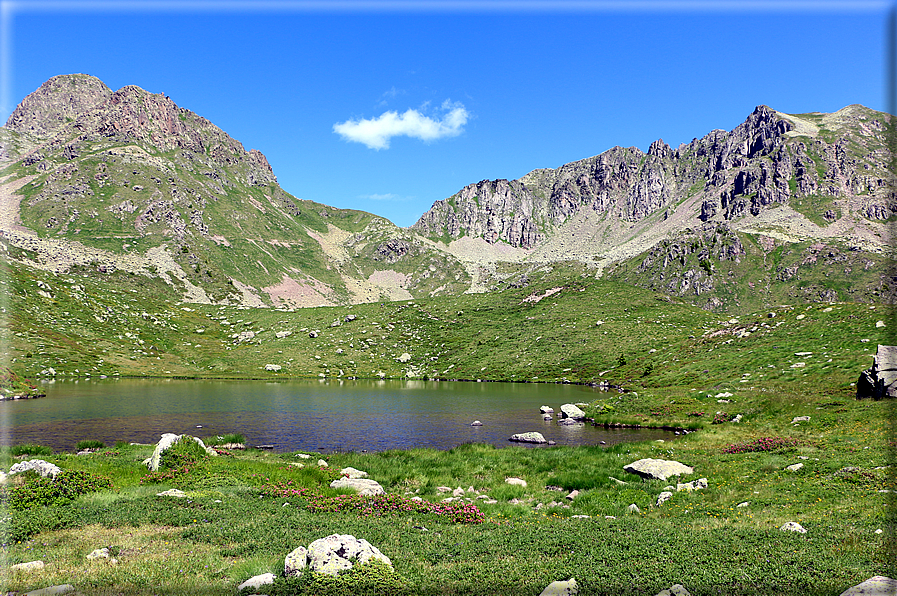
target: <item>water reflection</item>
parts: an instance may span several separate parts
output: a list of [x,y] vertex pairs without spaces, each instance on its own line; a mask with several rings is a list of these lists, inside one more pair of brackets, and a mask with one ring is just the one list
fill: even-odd
[[[243,433],[250,445],[273,444],[276,450],[371,451],[417,447],[447,449],[468,442],[485,442],[501,447],[520,445],[507,440],[513,434],[536,430],[559,445],[582,445],[673,437],[672,432],[656,430],[604,429],[581,424],[566,426],[543,420],[538,407],[548,404],[558,411],[561,404],[592,401],[598,390],[584,386],[495,383],[459,383],[427,381],[302,381],[276,382],[121,379],[117,380],[49,383],[46,398],[0,403],[0,438],[5,444],[38,443],[69,451],[81,439],[99,439],[110,445],[118,441],[152,443],[164,432],[189,433],[202,437],[233,432]],[[469,426],[477,418],[484,426]]]

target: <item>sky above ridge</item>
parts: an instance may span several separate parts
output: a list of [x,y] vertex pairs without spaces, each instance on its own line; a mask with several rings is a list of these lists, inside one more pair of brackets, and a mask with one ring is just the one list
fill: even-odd
[[680,2],[670,1],[614,2],[466,1],[234,2],[121,1],[65,2],[1,0],[0,118],[4,123],[17,103],[52,76],[79,72],[94,75],[114,90],[130,84],[170,96],[177,104],[210,120],[240,142],[265,154],[284,190],[299,198],[376,213],[404,227],[412,224],[434,203],[481,179],[518,178],[535,168],[552,168],[598,154],[617,145],[643,149],[659,137],[674,147],[717,129],[732,130],[762,103],[785,113],[832,112],[855,102],[883,112],[889,110],[889,24],[894,2]]

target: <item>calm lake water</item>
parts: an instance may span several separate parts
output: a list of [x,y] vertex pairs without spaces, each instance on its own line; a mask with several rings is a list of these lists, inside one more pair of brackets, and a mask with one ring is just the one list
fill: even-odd
[[[674,437],[673,432],[657,430],[605,429],[587,425],[563,426],[542,420],[539,407],[547,404],[557,411],[563,403],[589,402],[602,393],[591,386],[420,381],[216,381],[123,379],[95,381],[59,381],[46,384],[47,397],[0,403],[0,439],[5,444],[35,443],[71,451],[80,439],[99,439],[112,446],[116,441],[155,443],[163,432],[186,433],[201,437],[234,432],[244,434],[248,445],[272,444],[277,452],[300,450],[335,451],[378,451],[397,448],[427,447],[445,449],[469,442],[485,442],[501,447],[518,445],[507,440],[514,433],[537,431],[560,445],[582,445]],[[470,427],[473,420],[480,420],[484,426]]]

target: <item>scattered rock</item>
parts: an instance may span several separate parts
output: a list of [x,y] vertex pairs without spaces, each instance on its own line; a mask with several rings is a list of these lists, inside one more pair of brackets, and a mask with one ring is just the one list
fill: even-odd
[[275,337],[278,339],[282,339],[288,337],[292,335],[292,331],[280,331],[275,333]]
[[742,502],[738,504],[735,506],[738,508],[744,508],[749,506],[749,502]]
[[101,558],[108,559],[110,558],[109,550],[107,546],[102,548],[94,550],[86,556],[87,559],[92,560]]
[[186,493],[178,489],[170,489],[156,494],[156,496],[169,496],[177,498],[186,498]]
[[625,471],[636,474],[644,478],[665,480],[670,476],[677,476],[683,474],[693,474],[693,468],[685,465],[677,461],[647,458],[645,458],[624,466]]
[[347,478],[343,477],[334,481],[330,485],[331,488],[348,488],[354,490],[362,495],[374,495],[385,494],[385,491],[379,483],[374,480],[365,478]]
[[344,321],[347,322],[351,322],[357,319],[357,316],[353,314],[349,314],[345,316]]
[[542,444],[547,442],[543,435],[538,432],[526,432],[522,433],[516,434],[509,438],[510,441],[531,443]]
[[[317,572],[336,576],[340,571],[351,568],[354,563],[362,564],[372,559],[378,559],[392,568],[391,560],[367,541],[363,539],[357,539],[351,535],[344,535],[332,534],[332,535],[316,540],[309,545],[307,550],[306,566]],[[295,549],[288,557],[292,556],[291,566],[297,571],[306,567],[300,567],[301,551]]]
[[572,490],[565,498],[572,501],[573,500],[580,494],[580,491],[576,490]]
[[743,416],[742,414],[738,414],[733,418],[731,422],[734,423],[740,423],[743,418]]
[[577,595],[579,591],[578,586],[574,578],[564,581],[555,581],[550,584],[541,592],[539,596],[573,596]]
[[43,477],[54,477],[62,471],[58,466],[40,459],[35,459],[16,463],[9,470],[9,475],[30,471],[34,471]]
[[677,492],[686,491],[691,492],[695,490],[705,489],[708,485],[706,478],[700,478],[700,479],[687,483],[677,483],[676,490]]
[[639,507],[635,504],[630,504],[626,510],[630,513],[638,514],[642,512],[641,511]]
[[143,461],[150,471],[157,471],[159,467],[161,456],[169,447],[180,439],[184,437],[191,439],[197,442],[209,455],[213,456],[217,455],[214,449],[205,445],[201,439],[187,435],[179,435],[171,433],[164,433],[154,449],[153,455],[149,458]]
[[346,467],[341,470],[340,473],[345,476],[351,479],[366,478],[368,475],[368,473],[351,467]]
[[484,424],[480,421],[478,420],[474,420],[470,425],[471,426],[481,426]]
[[513,477],[509,477],[505,479],[506,484],[515,485],[526,487],[528,482],[520,478]]
[[799,417],[795,417],[792,419],[792,423],[796,423],[810,420],[810,416],[797,416]]
[[582,426],[582,423],[577,420],[571,418],[562,419],[558,420],[558,425],[563,426]]
[[265,370],[268,371],[275,372],[280,371],[282,367],[280,365],[274,364],[265,364]]
[[867,580],[842,592],[839,596],[892,596],[897,593],[897,580],[884,576],[875,576]]
[[554,413],[554,409],[552,407],[545,405],[544,405],[540,407],[540,413],[543,414],[550,414]]
[[329,467],[329,466],[325,460],[321,459],[320,458],[317,462],[317,465],[320,467]]
[[402,363],[406,363],[411,360],[411,356],[408,352],[401,354],[397,359],[398,362]]
[[784,469],[791,472],[795,472],[801,469],[805,465],[802,463],[795,463],[797,464],[789,465]]
[[807,530],[798,523],[797,522],[789,521],[779,528],[779,530],[784,531],[789,531],[801,533],[807,533]]
[[311,338],[317,338],[319,334],[319,332],[317,331],[310,331],[307,335]]
[[75,588],[69,584],[63,584],[26,592],[23,596],[55,596],[67,594],[75,591]]
[[586,418],[585,413],[577,406],[573,404],[565,404],[560,407],[561,413],[561,417],[566,419],[581,420]]
[[656,504],[656,506],[660,506],[672,497],[673,493],[668,491],[664,491],[659,494]]
[[655,596],[691,596],[690,592],[686,588],[680,584],[675,584],[668,589],[663,590]]
[[237,589],[240,591],[247,588],[251,588],[255,589],[267,584],[273,584],[275,580],[275,577],[273,573],[267,573],[255,576],[248,579],[239,585]]
[[45,562],[38,560],[24,563],[15,564],[9,567],[9,571],[33,571],[43,569],[45,566]]
[[551,414],[543,414],[542,417],[543,420],[548,421],[552,420],[553,418]]
[[885,322],[881,320],[880,320],[876,322],[876,328],[882,328],[886,326]]

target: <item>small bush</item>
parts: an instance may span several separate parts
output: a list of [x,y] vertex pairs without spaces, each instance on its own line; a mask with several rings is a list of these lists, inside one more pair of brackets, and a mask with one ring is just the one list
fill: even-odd
[[385,594],[394,595],[409,594],[410,584],[389,566],[378,559],[372,559],[363,564],[357,564],[335,576],[313,572],[308,572],[293,577],[277,578],[273,584],[255,589],[255,593],[262,593],[274,596],[296,596],[308,594],[319,596],[381,596]]
[[78,509],[67,506],[60,507],[38,507],[16,512],[15,515],[8,515],[0,519],[0,534],[3,538],[3,546],[24,541],[33,536],[44,532],[74,527],[81,523],[81,513]]
[[51,447],[33,444],[14,445],[10,449],[10,455],[13,456],[27,455],[40,456],[51,456],[55,453]]
[[733,454],[749,452],[782,452],[794,450],[801,442],[797,439],[778,437],[762,437],[752,441],[728,445],[723,451],[728,454]]
[[24,485],[8,487],[6,496],[7,504],[11,509],[20,511],[36,507],[51,507],[65,504],[75,499],[80,495],[112,488],[112,482],[110,478],[93,474],[82,470],[64,470],[53,478],[33,477],[26,480]]
[[171,470],[194,466],[209,456],[203,447],[191,437],[182,437],[174,443],[166,450],[162,453],[159,466],[159,470]]
[[722,424],[728,422],[729,418],[728,414],[724,412],[717,412],[712,420],[712,424]]
[[105,447],[105,445],[102,441],[96,440],[79,440],[76,445],[76,450],[80,451],[88,449],[101,449]]
[[222,445],[232,443],[245,444],[245,438],[242,434],[236,433],[230,433],[228,434],[212,436],[204,439],[204,443],[208,446]]

